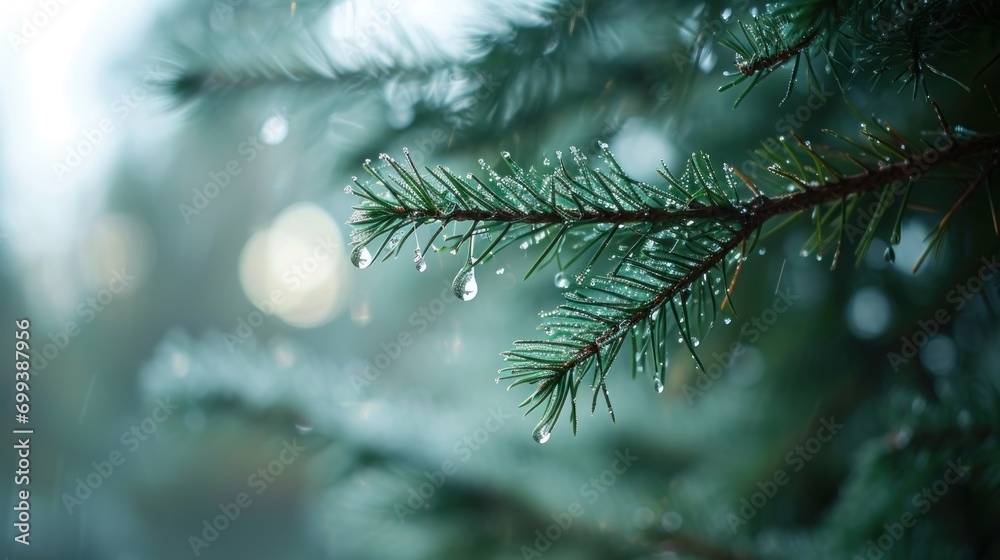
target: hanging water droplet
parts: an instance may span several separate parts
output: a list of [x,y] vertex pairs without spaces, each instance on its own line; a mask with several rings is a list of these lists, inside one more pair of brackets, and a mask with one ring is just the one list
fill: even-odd
[[724,320],[724,323],[727,325],[731,324],[732,320],[730,317],[726,317]]
[[662,382],[659,377],[655,377],[654,380],[654,386],[657,392],[658,393],[662,393],[664,389],[663,383]]
[[547,426],[542,426],[534,431],[532,435],[533,439],[540,444],[544,444],[549,440],[550,436],[550,432]]
[[349,185],[344,187],[344,193],[350,195],[354,192],[351,186]]
[[414,260],[415,267],[418,272],[423,272],[427,269],[427,265],[423,256],[421,249],[419,247],[414,250]]
[[895,259],[895,254],[894,250],[891,246],[886,248],[884,255],[885,261],[889,263],[894,263]]
[[470,301],[478,294],[478,285],[475,276],[474,267],[467,265],[463,269],[459,271],[453,282],[453,291],[456,296],[463,301]]
[[758,254],[761,256],[765,255],[766,251],[766,248],[761,248],[760,250],[759,248]]
[[555,274],[554,280],[555,286],[560,289],[565,289],[570,286],[570,282],[569,275],[565,271],[561,271]]
[[500,380],[500,378],[498,375],[496,378],[495,376],[494,383],[497,384],[498,384]]
[[803,250],[800,252],[800,256],[803,257],[807,257],[809,253],[808,252],[807,250]]
[[351,256],[351,261],[354,266],[360,269],[366,269],[372,262],[372,256],[365,246],[358,246],[353,249]]

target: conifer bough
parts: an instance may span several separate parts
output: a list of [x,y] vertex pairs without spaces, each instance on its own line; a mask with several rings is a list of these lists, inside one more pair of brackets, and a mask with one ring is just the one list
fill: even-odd
[[[426,268],[423,256],[440,237],[443,249],[469,251],[453,285],[457,296],[467,301],[476,295],[475,269],[512,244],[522,249],[542,245],[525,277],[554,260],[558,263],[557,287],[570,288],[567,271],[576,272],[576,286],[566,292],[564,304],[542,315],[543,340],[516,341],[503,358],[510,365],[500,371],[511,387],[524,384],[536,387],[520,406],[543,410],[533,435],[538,442],[546,441],[567,402],[574,435],[577,428],[579,387],[589,377],[592,413],[602,394],[614,420],[605,377],[623,349],[635,377],[648,369],[659,392],[668,363],[667,339],[674,331],[701,368],[695,349],[729,300],[746,257],[775,218],[783,217],[768,235],[807,211],[816,228],[804,251],[821,255],[831,249],[833,268],[840,262],[851,214],[865,196],[878,196],[877,208],[853,252],[859,266],[883,219],[896,207],[886,258],[892,260],[911,189],[930,172],[952,170],[966,186],[934,230],[915,270],[931,250],[939,250],[953,215],[979,191],[984,189],[995,230],[997,221],[988,179],[998,160],[1000,136],[949,127],[939,107],[930,101],[942,128],[935,136],[909,140],[883,120],[865,117],[849,106],[862,122],[858,139],[826,130],[838,146],[809,143],[794,133],[764,151],[768,171],[758,185],[733,166],[718,170],[704,153],[693,154],[678,177],[662,166],[662,186],[632,179],[602,145],[603,168],[594,166],[575,148],[568,163],[558,151],[555,165],[524,169],[503,153],[508,172],[501,176],[480,159],[486,179],[471,174],[461,177],[444,167],[418,169],[407,154],[403,163],[383,154],[380,166],[363,166],[373,179],[347,189],[362,199],[350,221],[354,229],[352,261],[360,267],[398,255],[407,239],[423,226],[431,226],[431,239],[414,250],[417,270]],[[871,68],[875,84],[883,74],[903,68],[893,81],[928,94],[927,71],[970,91],[968,86],[930,63],[933,54],[968,50],[968,44],[955,38],[996,29],[995,2],[962,1],[918,3],[901,15],[895,3],[858,4],[837,0],[775,3],[749,23],[739,22],[742,38],[732,32],[720,42],[736,53],[736,78],[720,92],[751,79],[733,106],[738,105],[762,79],[787,63],[793,64],[783,102],[789,98],[804,60],[807,89],[821,83],[811,59],[822,54],[828,72],[843,93],[848,89],[837,70]],[[476,251],[477,240],[487,248]]]
[[[601,394],[614,420],[606,376],[628,339],[633,378],[650,367],[655,387],[661,392],[668,362],[667,339],[673,329],[700,366],[695,349],[721,309],[726,307],[742,265],[770,220],[811,211],[817,228],[811,245],[819,253],[834,245],[833,267],[840,261],[844,234],[851,212],[865,194],[878,194],[882,200],[901,183],[908,189],[927,173],[960,164],[981,169],[956,205],[962,204],[997,162],[1000,134],[956,134],[941,117],[942,132],[920,151],[885,122],[876,119],[862,125],[861,142],[830,132],[848,151],[816,146],[797,137],[779,139],[780,150],[771,153],[770,178],[759,187],[738,170],[724,165],[720,174],[705,153],[693,154],[680,177],[662,167],[663,186],[631,179],[603,144],[601,158],[605,167],[596,167],[576,148],[569,163],[557,152],[556,164],[543,171],[521,168],[506,152],[501,155],[510,171],[502,176],[480,159],[486,180],[472,174],[461,177],[445,167],[418,169],[404,149],[404,163],[382,154],[380,166],[363,165],[372,179],[346,189],[362,200],[351,217],[354,265],[364,268],[380,257],[384,260],[400,253],[406,240],[422,226],[433,226],[430,239],[414,250],[418,271],[426,267],[423,257],[440,237],[444,249],[469,251],[454,283],[456,296],[467,301],[476,295],[475,269],[512,244],[525,249],[536,243],[543,247],[525,277],[557,259],[564,279],[566,270],[577,269],[576,286],[565,293],[566,303],[541,316],[545,339],[518,341],[503,356],[509,365],[500,372],[511,387],[527,383],[536,387],[520,406],[543,410],[533,435],[538,442],[546,441],[568,400],[574,435],[578,419],[577,395],[584,380],[590,378],[592,414]],[[859,261],[873,238],[879,219],[873,219],[856,250]],[[898,243],[899,218],[892,241]],[[444,233],[450,224],[456,229],[452,236]],[[476,241],[487,247],[476,252]]]

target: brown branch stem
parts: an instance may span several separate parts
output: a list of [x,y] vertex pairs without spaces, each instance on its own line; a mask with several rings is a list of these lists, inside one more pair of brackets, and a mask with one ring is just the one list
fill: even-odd
[[748,215],[758,226],[773,217],[806,209],[843,199],[858,193],[873,191],[896,182],[918,177],[929,170],[967,157],[1000,149],[1000,133],[964,141],[956,140],[941,148],[931,148],[895,163],[848,176],[833,178],[823,183],[808,184],[805,190],[732,206],[711,205],[685,209],[665,208],[649,208],[631,211],[609,210],[584,210],[563,208],[558,212],[535,212],[523,213],[482,209],[459,209],[446,212],[439,210],[393,208],[393,212],[407,217],[412,220],[450,222],[476,221],[481,222],[505,222],[543,225],[560,223],[655,224],[674,221],[701,220],[722,220],[745,221]]

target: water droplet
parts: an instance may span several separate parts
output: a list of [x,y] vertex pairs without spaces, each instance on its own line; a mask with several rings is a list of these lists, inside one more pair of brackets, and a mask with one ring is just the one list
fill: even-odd
[[884,255],[885,262],[893,263],[895,260],[895,254],[894,250],[891,246],[886,248]]
[[655,377],[654,380],[654,386],[657,392],[658,393],[662,393],[664,389],[663,383],[662,382],[659,377]]
[[761,248],[760,250],[759,248],[758,254],[761,256],[765,255],[766,251],[766,248]]
[[414,250],[414,260],[415,267],[418,272],[423,272],[427,269],[427,265],[423,256],[420,248],[419,247]]
[[453,282],[453,289],[455,296],[464,301],[470,301],[478,294],[478,285],[475,276],[474,267],[466,265],[456,276]]
[[354,248],[351,254],[351,261],[354,266],[360,269],[366,269],[372,262],[372,256],[365,246],[359,246]]
[[499,275],[503,275],[505,271],[505,268],[501,267],[496,270],[496,274]]
[[549,440],[550,436],[550,432],[547,426],[542,426],[534,431],[532,435],[533,439],[540,444],[544,444]]
[[730,317],[726,317],[724,320],[724,323],[727,325],[731,324],[732,320]]
[[803,257],[807,257],[809,253],[808,252],[808,251],[803,249],[800,253],[800,256]]
[[565,289],[570,286],[570,282],[569,275],[565,271],[561,271],[555,274],[554,281],[556,288]]
[[344,187],[344,193],[350,195],[354,192],[351,186],[349,185]]
[[498,375],[496,378],[495,376],[494,383],[497,384],[498,384],[500,380],[500,378]]
[[529,241],[524,241],[518,246],[523,250],[527,250],[530,244]]

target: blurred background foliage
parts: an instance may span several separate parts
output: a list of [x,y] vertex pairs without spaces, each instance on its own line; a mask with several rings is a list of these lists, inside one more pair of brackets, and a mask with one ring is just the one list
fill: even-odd
[[[501,353],[513,339],[532,337],[538,312],[562,301],[551,272],[519,282],[533,260],[531,248],[498,256],[471,303],[442,299],[460,263],[448,254],[430,254],[423,274],[405,257],[366,272],[350,267],[347,222],[354,199],[342,191],[365,159],[409,147],[416,163],[477,172],[479,157],[497,166],[501,149],[527,167],[574,145],[592,155],[604,141],[633,176],[652,181],[660,158],[675,167],[697,149],[739,166],[801,106],[796,132],[815,139],[823,128],[852,132],[859,124],[837,92],[819,103],[800,88],[780,107],[787,81],[766,79],[733,111],[734,92],[718,93],[733,58],[717,41],[757,7],[747,3],[519,0],[514,2],[183,0],[122,8],[105,2],[67,7],[21,49],[4,53],[3,155],[0,302],[5,320],[29,316],[38,360],[33,375],[33,545],[21,550],[5,538],[4,553],[19,558],[179,558],[194,556],[190,539],[243,491],[253,502],[198,555],[207,558],[520,558],[558,533],[544,558],[861,558],[906,511],[918,520],[882,554],[886,558],[1000,558],[997,536],[1000,343],[997,278],[987,279],[960,307],[952,294],[1000,250],[983,199],[961,214],[941,257],[910,273],[926,237],[961,189],[945,181],[920,192],[892,264],[883,259],[888,234],[878,237],[858,270],[799,255],[812,230],[805,219],[765,242],[743,270],[729,324],[719,323],[699,349],[707,361],[740,342],[747,350],[707,386],[685,352],[675,351],[665,392],[621,369],[609,378],[618,424],[585,415],[577,439],[562,430],[540,447],[515,407],[525,395],[493,384]],[[846,83],[850,103],[916,136],[938,126],[928,104],[857,74]],[[928,89],[953,124],[996,130],[988,98],[931,75]],[[974,36],[964,56],[946,53],[933,61],[950,75],[969,79],[995,54],[996,41]],[[291,440],[307,449],[258,494],[247,478],[275,460]],[[970,470],[925,512],[913,500],[961,458]],[[66,499],[115,450],[126,458],[79,506]],[[950,319],[901,367],[889,361],[941,309]],[[780,468],[790,480],[734,529],[731,518]],[[787,458],[830,418],[844,427],[801,466]],[[407,502],[448,460],[456,469],[414,511]],[[603,491],[591,495],[618,452],[638,458]],[[38,8],[26,1],[7,9],[12,33]],[[770,314],[777,288],[799,296],[786,313]],[[584,510],[565,531],[549,529],[574,501]],[[133,449],[122,435],[144,422],[154,430]],[[179,406],[161,422],[147,422],[164,398]],[[88,135],[104,118],[114,126],[96,142]],[[133,278],[118,292],[112,276],[123,269]],[[996,69],[978,78],[997,91]],[[831,92],[830,69],[818,68]],[[94,149],[74,160],[86,140]],[[494,415],[509,417],[492,432]]]

